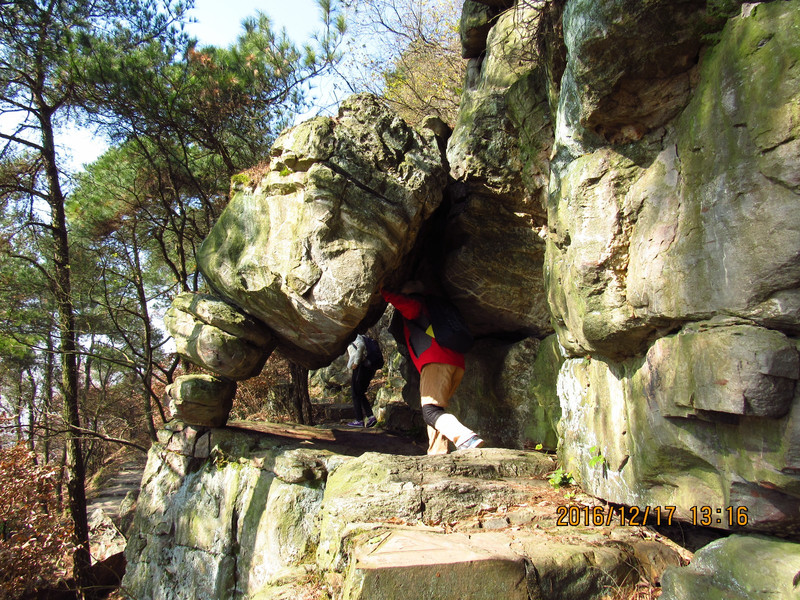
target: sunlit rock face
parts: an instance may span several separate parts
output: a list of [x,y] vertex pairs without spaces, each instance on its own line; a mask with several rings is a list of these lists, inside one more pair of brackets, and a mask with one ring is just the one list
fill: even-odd
[[[800,523],[798,356],[796,336],[800,330],[800,181],[798,65],[800,5],[797,1],[715,5],[702,1],[597,2],[570,0],[542,21],[546,3],[528,3],[491,20],[474,9],[462,22],[465,56],[472,56],[461,113],[447,150],[452,176],[462,184],[462,206],[452,220],[444,282],[481,333],[490,336],[502,328],[542,338],[547,332],[525,309],[546,306],[560,352],[537,356],[525,379],[537,382],[538,405],[557,422],[560,459],[594,495],[630,505],[675,505],[681,517],[691,520],[691,506],[748,506],[748,528],[776,531]],[[490,429],[505,400],[481,374],[456,395],[455,409],[467,420]],[[505,368],[482,346],[472,365],[480,373]],[[546,45],[517,43],[538,26]],[[537,232],[545,248],[534,256]],[[483,22],[494,22],[483,42]],[[509,298],[504,311],[497,308],[501,297]]]
[[[591,3],[568,2],[563,18],[566,64],[559,97],[548,199],[548,231],[545,272],[549,305],[559,341],[570,358],[559,369],[557,392],[562,412],[559,451],[565,468],[578,472],[587,489],[609,500],[635,505],[673,505],[689,521],[692,506],[710,506],[716,515],[730,506],[747,506],[749,528],[771,531],[791,530],[800,524],[800,486],[797,442],[799,403],[797,386],[800,276],[798,104],[800,2],[746,4],[724,17],[708,13],[705,2],[637,2],[635,10],[621,10],[628,2]],[[737,528],[721,518],[714,526]]]
[[722,5],[703,1],[572,0],[568,2],[533,2],[464,22],[469,67],[460,114],[442,157],[443,138],[412,130],[372,96],[357,96],[344,103],[338,118],[316,118],[287,131],[275,143],[267,166],[235,177],[234,198],[199,251],[199,265],[217,295],[267,327],[281,352],[311,368],[332,363],[359,327],[375,323],[383,307],[377,288],[415,275],[434,283],[457,303],[479,340],[467,361],[468,371],[450,409],[495,445],[557,448],[563,466],[597,497],[633,505],[675,505],[677,516],[691,520],[691,507],[748,506],[747,528],[771,532],[800,526],[800,422],[798,334],[800,330],[800,80],[800,0]]
[[258,375],[265,361],[275,346],[274,338],[262,324],[229,304],[206,294],[183,293],[175,298],[164,319],[165,326],[175,342],[177,353],[187,360],[216,375],[233,380],[242,380]]
[[206,374],[190,374],[179,377],[171,384],[166,387],[165,394],[169,402],[170,412],[174,418],[184,423],[197,427],[217,427],[222,426],[226,423],[231,409],[237,386],[234,381],[220,378]]
[[[797,92],[800,69],[792,58],[797,51],[797,3],[765,3],[729,20],[716,43],[699,54],[700,35],[695,26],[711,18],[699,12],[694,20],[675,12],[669,21],[671,37],[653,31],[654,18],[650,11],[642,12],[641,20],[599,27],[612,17],[598,7],[578,15],[579,2],[570,4],[564,22],[569,60],[563,81],[559,109],[555,160],[549,189],[547,275],[550,304],[561,341],[576,354],[600,353],[613,356],[641,355],[650,340],[688,321],[704,320],[717,315],[737,316],[792,333],[799,331],[800,215],[798,211]],[[597,125],[596,106],[605,106],[620,87],[632,86],[646,70],[646,64],[631,57],[662,52],[666,57],[676,40],[693,39],[694,60],[678,55],[693,83],[681,102],[655,119],[656,109],[664,109],[663,95],[641,97],[639,105],[649,99],[654,120],[641,125],[637,111],[624,112],[617,103],[617,122],[627,113],[626,136],[610,135]],[[600,75],[609,70],[614,47],[628,50],[613,72],[616,89]],[[663,64],[663,58],[652,66],[652,78],[679,77]],[[642,52],[629,47],[638,39]]]
[[203,274],[219,295],[267,325],[277,338],[282,353],[311,368],[326,365],[342,352],[356,327],[366,320],[376,320],[383,305],[377,292],[380,283],[400,268],[414,245],[422,223],[439,206],[446,179],[442,156],[433,133],[423,134],[412,129],[373,96],[359,94],[342,103],[338,118],[316,117],[284,132],[273,145],[269,165],[261,172],[249,172],[234,179],[234,196],[198,252],[198,262]]

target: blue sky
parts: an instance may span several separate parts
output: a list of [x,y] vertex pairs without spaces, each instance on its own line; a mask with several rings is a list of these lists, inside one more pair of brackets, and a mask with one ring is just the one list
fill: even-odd
[[270,16],[277,30],[285,27],[292,40],[299,44],[308,39],[311,33],[319,28],[319,10],[315,0],[293,0],[289,3],[285,0],[195,0],[195,6],[189,13],[198,21],[189,27],[189,33],[197,38],[202,45],[213,45],[225,47],[233,43],[240,32],[242,20],[259,10]]

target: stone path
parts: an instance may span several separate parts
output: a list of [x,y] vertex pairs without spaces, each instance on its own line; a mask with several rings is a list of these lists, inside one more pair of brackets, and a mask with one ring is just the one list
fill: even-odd
[[101,508],[106,515],[116,522],[121,517],[120,510],[123,501],[130,492],[138,493],[142,476],[146,463],[146,455],[132,457],[121,465],[119,471],[103,484],[99,490],[88,499],[88,515]]
[[336,451],[348,455],[359,455],[366,451],[370,451],[398,455],[424,455],[427,449],[423,444],[415,442],[407,437],[389,432],[379,428],[352,428],[339,423],[328,423],[310,426],[287,423],[277,423],[246,421],[230,421],[226,428],[260,432],[274,437],[306,441],[309,445],[320,446],[335,446]]

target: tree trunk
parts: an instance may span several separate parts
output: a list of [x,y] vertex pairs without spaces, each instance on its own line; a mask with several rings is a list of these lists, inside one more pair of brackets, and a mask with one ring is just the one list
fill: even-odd
[[292,405],[295,421],[300,424],[313,425],[313,417],[308,388],[308,369],[292,361],[288,361],[291,375],[291,382],[292,386],[291,395]]
[[43,453],[45,465],[50,462],[50,420],[49,415],[53,405],[54,355],[54,344],[51,330],[47,333],[47,347],[45,361],[45,365],[44,388],[43,392],[44,396],[44,405],[42,413],[42,422],[44,434]]
[[62,370],[61,387],[63,398],[63,418],[66,429],[65,449],[66,453],[65,473],[69,513],[74,525],[73,541],[75,545],[73,574],[78,585],[80,597],[85,597],[81,590],[91,589],[89,536],[85,487],[85,471],[81,443],[79,407],[77,353],[77,335],[71,287],[70,255],[65,206],[65,198],[61,189],[56,157],[51,109],[47,105],[45,98],[39,97],[38,103],[42,133],[43,156],[49,190],[48,201],[51,213],[51,228],[53,239],[52,273],[55,300],[58,312],[59,351]]
[[[153,409],[151,398],[153,394],[152,386],[153,364],[153,335],[147,300],[147,295],[144,287],[137,234],[137,228],[134,224],[132,239],[133,244],[132,257],[134,264],[134,271],[133,275],[139,304],[144,331],[144,371],[141,375],[141,380],[143,387],[143,407],[148,431],[151,441],[156,442],[158,438],[154,420]],[[166,420],[162,409],[161,414],[162,422]]]
[[[36,451],[35,436],[37,424],[36,417],[36,408],[35,404],[38,388],[32,370],[29,368],[25,370],[30,388],[28,396],[28,432],[27,437],[29,450],[33,453]],[[34,462],[38,465],[38,459],[34,453]]]

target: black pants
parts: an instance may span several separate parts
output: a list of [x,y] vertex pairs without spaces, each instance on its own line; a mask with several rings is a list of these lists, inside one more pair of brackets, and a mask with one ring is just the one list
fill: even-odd
[[352,374],[351,389],[353,405],[355,413],[356,420],[362,421],[374,415],[370,404],[366,396],[366,392],[376,372],[376,370],[362,364],[355,369]]

